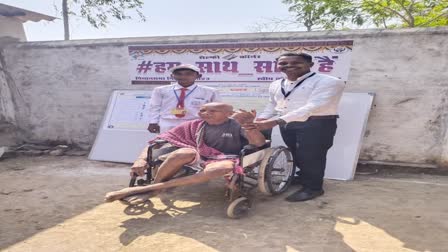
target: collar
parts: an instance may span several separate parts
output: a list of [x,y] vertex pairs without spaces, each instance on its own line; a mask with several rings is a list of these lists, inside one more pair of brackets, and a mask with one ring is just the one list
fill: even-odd
[[[184,88],[184,87],[180,85],[180,84],[176,82],[174,85],[174,89],[176,90],[180,90],[180,89]],[[188,87],[187,86],[187,90],[191,90],[195,88],[197,85],[195,82],[194,84]]]
[[232,119],[233,120],[235,119],[229,118],[227,120],[220,124],[210,124],[208,123],[204,120],[206,126],[209,127],[218,127],[226,124],[230,124]]
[[309,73],[305,74],[300,77],[295,81],[292,81],[286,78],[286,84],[291,84],[295,85],[312,74],[314,73],[311,70]]

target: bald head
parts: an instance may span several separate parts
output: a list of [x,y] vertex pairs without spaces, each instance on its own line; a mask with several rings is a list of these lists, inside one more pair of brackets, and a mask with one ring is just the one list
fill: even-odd
[[230,105],[225,103],[215,102],[211,102],[213,103],[208,103],[203,105],[203,107],[210,107],[223,112],[233,112],[233,106]]
[[232,114],[233,112],[233,108],[230,104],[215,102],[211,102],[213,103],[208,103],[201,106],[199,113],[200,118],[207,122],[209,124],[216,125],[221,124],[227,121]]

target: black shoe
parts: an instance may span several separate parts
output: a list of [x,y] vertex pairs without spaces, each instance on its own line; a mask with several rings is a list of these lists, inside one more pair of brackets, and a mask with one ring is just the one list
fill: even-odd
[[305,201],[313,199],[324,194],[324,191],[322,190],[313,190],[306,188],[302,188],[304,189],[299,190],[285,198],[286,201],[292,202]]

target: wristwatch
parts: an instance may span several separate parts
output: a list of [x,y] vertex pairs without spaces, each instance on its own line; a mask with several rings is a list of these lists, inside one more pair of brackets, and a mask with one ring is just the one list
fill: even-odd
[[277,125],[282,126],[288,123],[284,120],[280,118],[276,119],[276,121]]

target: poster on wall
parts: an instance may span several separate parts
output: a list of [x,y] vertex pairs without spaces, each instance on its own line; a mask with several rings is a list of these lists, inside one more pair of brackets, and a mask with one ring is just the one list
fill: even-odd
[[233,83],[226,82],[222,83],[214,82],[208,82],[203,84],[217,89],[218,89],[223,102],[230,104],[236,109],[240,109],[251,110],[255,109],[258,112],[262,112],[264,108],[269,97],[269,85],[263,82],[231,82]]
[[113,111],[107,114],[103,127],[107,130],[142,130],[146,131],[148,125],[149,117],[149,110],[148,108],[150,100],[150,91],[123,91],[119,92],[115,92],[115,94],[110,102]]
[[353,44],[353,40],[339,40],[335,41],[309,41],[301,42],[295,41],[239,43],[213,43],[170,45],[137,45],[128,47],[130,80],[131,84],[168,84],[174,80],[170,76],[169,69],[180,64],[194,64],[200,69],[202,76],[197,82],[262,82],[267,83],[282,78],[282,74],[278,69],[276,63],[276,57],[283,53],[292,52],[298,53],[302,52],[312,55],[314,64],[312,71],[316,72],[331,75],[346,81],[348,77]]
[[137,158],[150,139],[154,138],[156,135],[148,132],[147,129],[149,119],[148,115],[149,111],[147,106],[149,104],[152,92],[149,90],[115,90],[111,95],[103,119],[101,126],[98,131],[96,138],[89,155],[89,160],[107,161],[131,163]]

